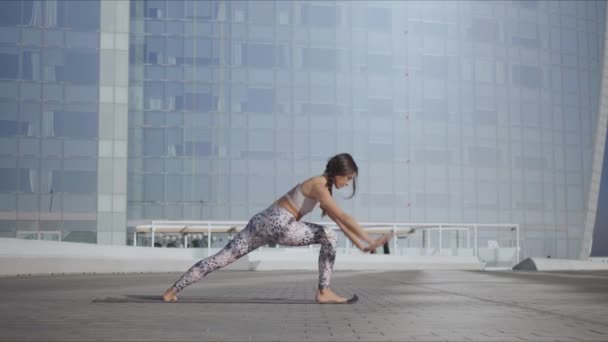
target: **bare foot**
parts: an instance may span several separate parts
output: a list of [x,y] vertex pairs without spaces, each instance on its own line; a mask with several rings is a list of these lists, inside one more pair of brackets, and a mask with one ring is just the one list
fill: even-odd
[[324,290],[319,289],[316,294],[316,301],[319,303],[345,303],[349,300],[345,297],[342,297],[338,295],[330,289],[328,288],[322,289]]
[[177,291],[173,288],[172,287],[168,289],[162,297],[162,298],[164,302],[168,302],[177,301],[177,295],[176,297]]

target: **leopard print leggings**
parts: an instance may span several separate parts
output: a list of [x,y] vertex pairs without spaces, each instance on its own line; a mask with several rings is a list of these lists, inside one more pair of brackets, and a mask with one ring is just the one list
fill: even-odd
[[172,287],[178,292],[198,281],[208,274],[233,262],[250,252],[269,243],[291,246],[303,246],[313,244],[321,244],[320,254],[318,259],[319,273],[319,289],[328,288],[336,255],[337,234],[331,229],[313,223],[296,221],[293,215],[284,208],[273,205],[252,217],[245,228],[241,231],[221,250],[217,253],[196,263],[177,280]]

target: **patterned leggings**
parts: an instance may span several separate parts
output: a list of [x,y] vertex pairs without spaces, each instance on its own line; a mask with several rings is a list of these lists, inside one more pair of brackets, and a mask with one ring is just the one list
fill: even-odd
[[177,280],[173,286],[178,292],[201,279],[211,272],[223,267],[261,246],[271,243],[290,246],[301,246],[313,244],[321,244],[320,254],[318,259],[319,273],[319,288],[321,289],[329,287],[331,275],[336,255],[336,248],[337,234],[332,230],[323,226],[311,223],[296,221],[293,215],[284,208],[273,205],[252,217],[246,227],[241,231],[221,250],[217,253],[196,263]]

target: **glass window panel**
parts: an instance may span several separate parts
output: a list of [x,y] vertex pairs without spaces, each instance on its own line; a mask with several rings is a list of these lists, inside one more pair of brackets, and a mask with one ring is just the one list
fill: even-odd
[[[14,194],[5,194],[1,193],[2,191],[1,189],[0,192],[0,211],[15,211],[17,206],[16,205],[16,195]],[[1,225],[7,221],[0,221],[0,232],[4,231],[3,230]]]
[[151,202],[160,201],[160,202],[164,201],[164,180],[163,175],[153,174],[147,174],[143,176],[144,178],[144,201],[153,201]]
[[80,51],[67,51],[65,58],[65,65],[57,66],[58,80],[65,81],[75,84],[94,84],[98,83],[99,77],[99,54],[95,53]]
[[22,1],[18,0],[8,0],[2,2],[2,9],[0,12],[0,26],[15,26],[21,23],[21,19]]
[[18,169],[14,168],[0,168],[0,192],[6,193],[13,192],[17,191],[18,179]]
[[19,31],[17,28],[13,27],[4,27],[0,26],[0,43],[15,45],[18,44],[19,36]]
[[247,102],[243,104],[244,111],[253,112],[274,112],[275,106],[275,94],[274,89],[252,88],[247,89]]
[[490,19],[474,18],[472,21],[471,26],[469,30],[469,34],[472,39],[479,42],[485,42],[490,43],[495,42],[498,38],[498,31],[497,22],[493,21]]
[[17,52],[11,52],[1,49],[0,50],[0,78],[7,79],[18,79],[19,75],[19,56]]
[[157,128],[144,128],[144,156],[162,156],[166,154],[165,147],[164,138],[164,134],[163,129]]
[[423,74],[425,78],[438,79],[447,79],[447,71],[448,61],[446,56],[438,56],[426,55],[423,59]]
[[97,200],[96,196],[87,196],[79,195],[67,194],[63,196],[63,210],[73,212],[95,212],[97,208]]
[[25,138],[21,138],[23,139],[19,139],[19,151],[22,156],[39,156],[40,152],[40,141],[37,139]]
[[[61,5],[65,6],[65,14],[60,16],[59,20],[62,24],[61,26],[79,31],[95,31],[99,29],[100,23],[100,1],[82,0],[71,1],[63,1]],[[49,8],[47,5],[47,11]]]
[[99,49],[100,40],[99,34],[95,33],[85,32],[71,32],[67,31],[66,34],[66,44],[71,48],[82,48],[95,50],[93,49]]
[[23,28],[22,33],[22,43],[26,44],[27,45],[40,45],[42,42],[42,31],[38,29]]
[[250,132],[249,135],[249,144],[251,151],[270,151],[274,150],[274,135],[272,130],[265,129],[267,130],[258,129]]
[[82,85],[74,86],[70,85],[66,87],[66,98],[68,103],[89,102],[95,102],[96,104],[99,94],[99,87],[95,86],[86,86]]
[[166,178],[167,183],[166,196],[167,201],[172,202],[181,202],[183,199],[183,180],[181,175],[167,175]]
[[337,54],[335,49],[323,48],[303,48],[302,51],[302,67],[307,68],[318,70],[323,70],[327,71],[336,70],[337,66]]
[[319,5],[303,4],[300,11],[301,15],[301,23],[304,25],[308,25],[314,27],[335,27],[338,25],[337,21],[339,8],[335,6],[327,6]]
[[369,7],[367,10],[367,26],[372,29],[387,31],[391,30],[392,26],[392,22],[391,11],[389,8]]
[[53,127],[55,136],[77,138],[96,138],[98,133],[98,118],[97,113],[85,112],[55,112],[53,118]]
[[64,43],[64,32],[55,30],[48,29],[43,31],[44,39],[45,44],[51,46],[62,46]]
[[520,65],[513,65],[512,70],[512,79],[514,84],[525,87],[534,88],[538,88],[542,86],[542,69],[536,66]]
[[34,211],[38,211],[39,209],[39,199],[37,195],[29,194],[20,194],[17,196],[17,200],[18,210],[22,212]]
[[6,120],[0,119],[0,137],[6,137],[20,135],[26,135],[28,130],[28,125],[24,122],[20,122],[16,120]]
[[373,54],[369,54],[367,62],[368,70],[373,73],[388,74],[392,72],[393,57],[390,55]]
[[274,25],[275,19],[274,11],[275,1],[261,1],[259,2],[250,2],[249,10],[250,16],[250,22],[254,24],[269,25]]
[[76,194],[95,193],[97,190],[97,171],[66,170],[64,171],[56,170],[52,170],[52,189],[57,192],[76,193]]
[[166,2],[167,6],[167,17],[170,18],[184,18],[185,16],[185,5],[186,5],[184,1],[168,1]]
[[[282,66],[283,62],[282,60],[279,62],[277,54],[277,50],[275,46],[270,44],[245,44],[241,50],[242,52],[242,61],[243,65],[254,67],[267,68],[271,68],[275,66]],[[282,48],[280,51],[282,52]]]
[[64,147],[64,155],[67,157],[79,157],[77,156],[95,157],[97,154],[97,140],[65,140]]

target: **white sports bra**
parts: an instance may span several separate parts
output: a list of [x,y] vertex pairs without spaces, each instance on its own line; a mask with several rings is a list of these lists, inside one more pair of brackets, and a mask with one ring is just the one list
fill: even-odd
[[311,212],[317,205],[318,201],[307,197],[302,193],[301,189],[301,185],[299,182],[295,187],[290,190],[285,196],[294,207],[298,211],[301,216],[303,216]]

